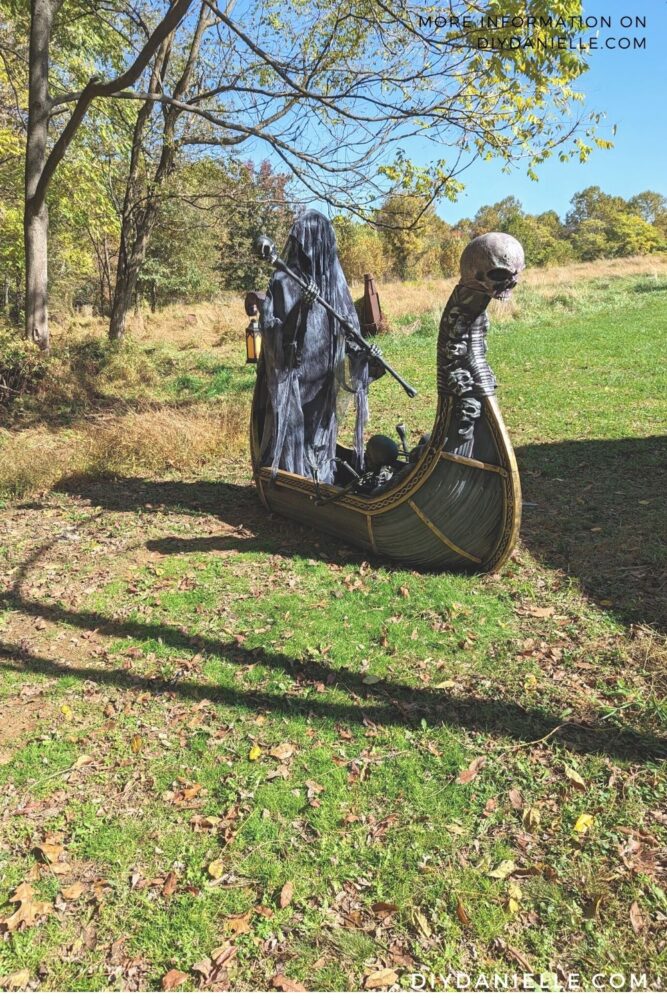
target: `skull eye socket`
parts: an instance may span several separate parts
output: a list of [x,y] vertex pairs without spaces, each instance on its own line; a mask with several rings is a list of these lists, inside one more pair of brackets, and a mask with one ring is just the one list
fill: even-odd
[[504,268],[494,268],[487,272],[487,277],[495,282],[499,282],[511,280],[514,278],[514,272]]

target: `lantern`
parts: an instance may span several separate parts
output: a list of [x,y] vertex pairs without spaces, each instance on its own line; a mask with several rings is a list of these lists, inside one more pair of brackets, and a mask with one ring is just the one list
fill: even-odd
[[261,348],[261,331],[258,319],[259,312],[265,296],[262,292],[251,291],[245,297],[244,305],[246,313],[250,318],[250,322],[245,332],[246,338],[246,363],[257,364]]
[[258,321],[256,317],[252,317],[249,324],[246,329],[246,363],[257,364],[261,347],[261,333]]

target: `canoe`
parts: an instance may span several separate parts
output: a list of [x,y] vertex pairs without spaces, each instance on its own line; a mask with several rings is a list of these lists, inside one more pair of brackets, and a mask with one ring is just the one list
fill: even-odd
[[[487,308],[492,299],[508,300],[525,265],[521,244],[509,234],[491,233],[474,238],[464,250],[461,259],[461,280],[454,289],[443,312],[438,339],[436,368],[438,399],[434,426],[426,444],[393,463],[383,486],[366,491],[354,478],[342,486],[320,484],[309,478],[263,465],[260,446],[269,402],[263,357],[259,361],[251,414],[250,445],[254,479],[265,508],[342,539],[350,545],[371,551],[376,556],[428,571],[487,572],[499,570],[509,557],[518,539],[521,510],[521,486],[513,448],[497,402],[495,377],[486,359]],[[259,237],[260,252],[302,284],[304,280],[288,269],[267,237]],[[347,462],[351,472],[356,466],[353,453],[338,444],[336,457]],[[416,392],[385,362],[385,367],[412,397]]]
[[[317,484],[311,479],[279,470],[273,479],[270,467],[261,466],[259,449],[267,398],[264,370],[259,364],[253,400],[250,437],[254,479],[261,500],[267,509],[342,539],[350,545],[371,551],[377,556],[424,570],[490,572],[498,570],[506,562],[516,543],[520,526],[521,490],[515,455],[494,393],[481,399],[482,413],[475,423],[473,447],[460,448],[459,417],[454,394],[439,393],[436,417],[430,439],[417,461],[400,475],[378,496],[344,493],[340,487]],[[338,454],[352,462],[352,453],[339,445]]]

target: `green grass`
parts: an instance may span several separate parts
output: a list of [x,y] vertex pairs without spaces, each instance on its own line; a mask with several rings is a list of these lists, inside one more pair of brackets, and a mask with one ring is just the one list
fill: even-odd
[[[193,482],[127,480],[80,485],[12,511],[9,546],[0,550],[6,593],[0,625],[1,695],[13,716],[31,697],[42,715],[12,740],[1,760],[0,921],[15,910],[10,895],[26,878],[54,913],[0,940],[0,977],[28,968],[31,985],[44,990],[156,989],[170,968],[188,973],[183,990],[203,984],[195,966],[228,941],[236,950],[220,980],[236,990],[268,988],[280,973],[315,990],[360,989],[367,974],[388,967],[408,989],[412,972],[436,977],[577,973],[589,989],[594,975],[646,973],[648,987],[666,977],[664,872],[666,694],[660,593],[660,455],[664,450],[664,394],[657,371],[667,310],[666,291],[620,280],[561,292],[549,302],[525,292],[517,318],[497,321],[489,337],[503,411],[518,450],[525,492],[524,543],[499,577],[428,576],[383,565],[287,522],[267,518],[256,502],[245,470],[211,470]],[[404,417],[413,435],[429,428],[434,404],[435,317],[410,317],[382,343],[386,354],[422,394],[411,407],[387,377],[373,387],[372,429],[387,429]],[[195,355],[157,391],[207,398],[249,376]],[[62,838],[64,872],[37,861],[34,850],[50,834]],[[61,892],[75,881],[85,887],[76,901]],[[162,893],[168,872],[178,875],[173,894]],[[281,891],[288,882],[294,894],[281,908]]]

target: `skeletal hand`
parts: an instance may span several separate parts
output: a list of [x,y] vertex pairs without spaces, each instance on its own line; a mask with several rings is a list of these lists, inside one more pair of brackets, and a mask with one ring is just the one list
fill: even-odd
[[303,291],[303,300],[305,304],[310,305],[315,301],[319,294],[319,289],[314,280],[310,277],[307,288]]

